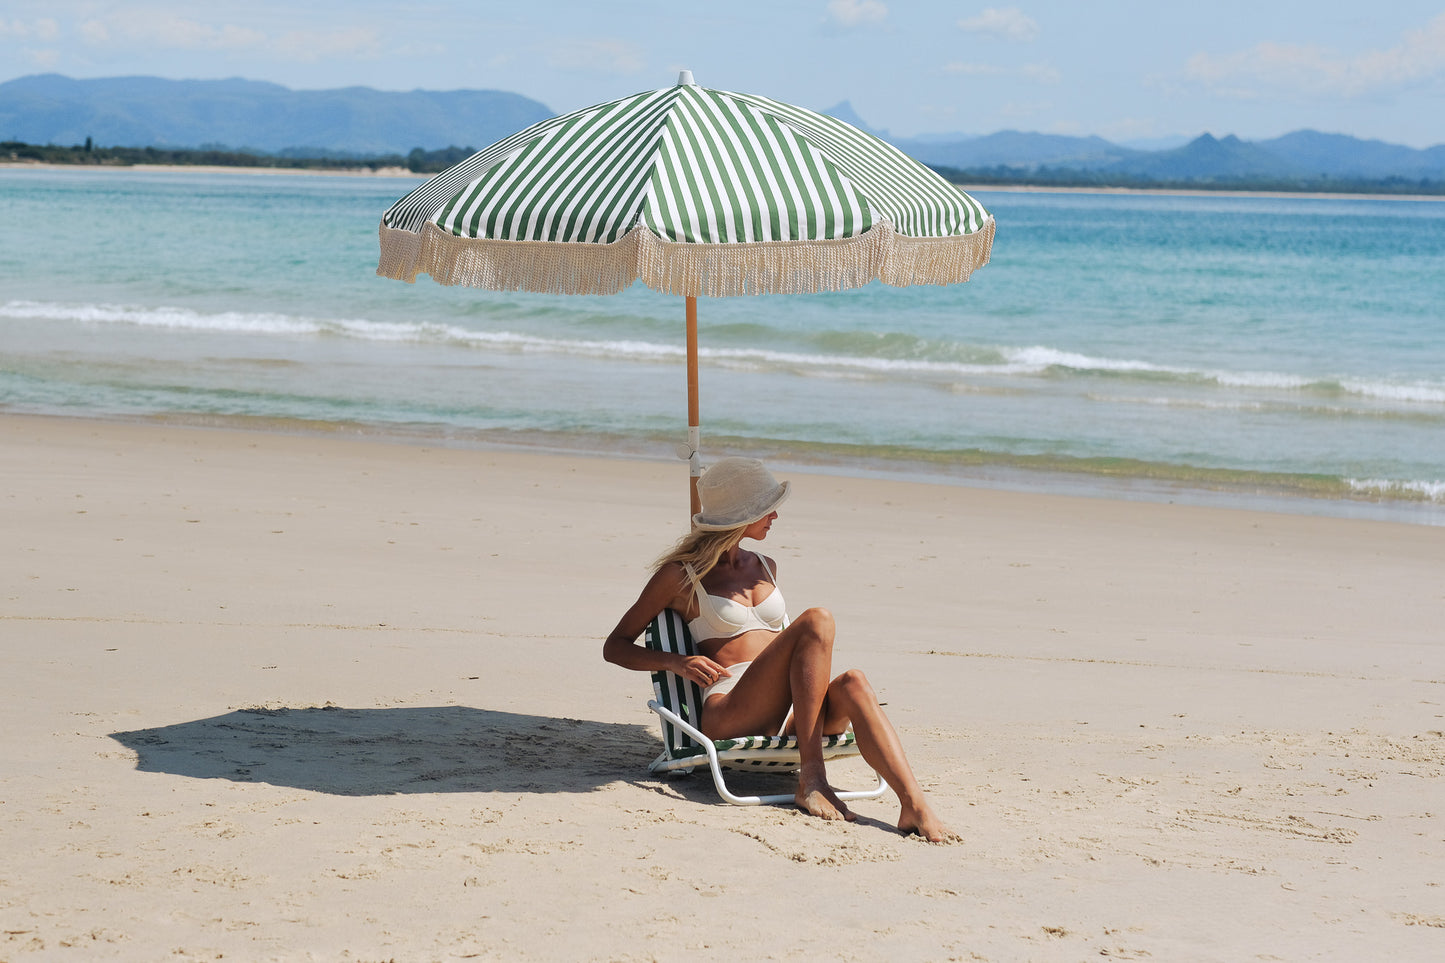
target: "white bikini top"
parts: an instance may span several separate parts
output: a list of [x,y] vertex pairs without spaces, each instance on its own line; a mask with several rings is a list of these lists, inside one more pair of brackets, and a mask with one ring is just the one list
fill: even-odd
[[788,623],[785,602],[774,575],[766,560],[759,554],[759,558],[773,585],[773,591],[755,606],[749,606],[730,598],[707,594],[689,566],[684,566],[693,585],[699,604],[699,616],[687,624],[696,644],[720,638],[729,640],[750,630],[763,629],[775,632],[781,631]]

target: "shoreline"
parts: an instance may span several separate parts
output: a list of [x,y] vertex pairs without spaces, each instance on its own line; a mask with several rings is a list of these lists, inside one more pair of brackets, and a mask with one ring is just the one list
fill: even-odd
[[[1054,495],[1130,503],[1152,503],[1445,527],[1445,503],[1421,497],[1340,497],[1243,480],[1200,482],[1139,474],[1031,467],[1001,458],[958,461],[901,456],[895,459],[849,453],[821,445],[795,445],[724,436],[704,440],[704,457],[738,454],[762,459],[785,468],[842,477],[1027,494]],[[234,415],[163,413],[140,415],[0,411],[0,418],[56,419],[101,425],[156,426],[307,438],[345,438],[406,448],[429,447],[460,451],[538,453],[591,459],[619,457],[685,469],[663,440],[617,435],[595,436],[515,430],[469,431],[442,426],[327,422]]]
[[1060,187],[1044,185],[983,185],[955,184],[958,188],[970,194],[989,192],[1018,193],[1103,194],[1120,195],[1211,197],[1255,197],[1276,198],[1426,201],[1445,202],[1445,195],[1431,194],[1351,193],[1336,193],[1301,191],[1297,192],[1285,191],[1217,190],[1178,188],[1092,187]]
[[[989,185],[955,184],[959,189],[971,194],[985,192],[1016,193],[1103,194],[1154,196],[1302,198],[1314,199],[1428,201],[1445,202],[1445,195],[1373,193],[1344,193],[1192,189],[1181,188],[1089,187],[1060,187],[1044,185]],[[52,171],[75,170],[98,171],[135,171],[149,173],[179,173],[294,174],[318,176],[366,177],[425,180],[435,175],[410,172],[403,168],[380,168],[376,170],[287,168],[208,165],[77,165],[36,162],[0,161],[0,170],[30,169]]]
[[49,171],[92,171],[115,172],[132,171],[146,173],[232,173],[252,175],[276,175],[293,174],[315,176],[376,177],[423,180],[433,175],[415,173],[401,167],[386,167],[375,169],[331,169],[213,165],[176,165],[172,164],[92,165],[33,162],[0,161],[0,170],[31,169]]

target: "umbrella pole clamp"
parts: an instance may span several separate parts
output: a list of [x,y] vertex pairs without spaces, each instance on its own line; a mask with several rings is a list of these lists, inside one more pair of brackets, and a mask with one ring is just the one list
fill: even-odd
[[688,429],[688,438],[686,443],[677,445],[675,450],[678,457],[688,462],[689,470],[689,487],[691,495],[691,513],[695,514],[700,511],[700,502],[697,492],[697,483],[702,473],[702,467],[700,451],[700,427],[695,425],[690,425]]
[[689,462],[689,473],[691,478],[699,478],[702,473],[700,450],[700,430],[698,426],[689,426],[688,433],[688,439],[685,445],[680,445],[677,450],[679,457]]
[[698,426],[689,426],[687,442],[679,444],[674,448],[677,458],[689,462],[689,471],[690,477],[695,479],[701,476],[702,468],[700,450],[700,430]]

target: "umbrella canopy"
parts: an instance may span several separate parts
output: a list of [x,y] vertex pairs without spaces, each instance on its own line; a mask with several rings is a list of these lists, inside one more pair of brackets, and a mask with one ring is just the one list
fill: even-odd
[[701,88],[686,70],[678,84],[544,120],[481,151],[416,188],[385,213],[381,224],[378,274],[411,282],[422,272],[439,282],[494,289],[577,294],[615,294],[639,279],[656,290],[685,296],[815,292],[860,287],[876,278],[894,286],[959,283],[988,261],[995,221],[975,200],[884,141],[828,116],[753,95]]
[[640,280],[653,289],[687,297],[689,441],[694,513],[697,509],[698,431],[696,297],[843,290],[879,280],[894,286],[961,283],[989,259],[996,223],[977,201],[889,144],[834,118],[762,97],[699,87],[685,70],[676,85],[581,109],[533,125],[435,176],[403,197],[381,218],[379,275],[412,282],[423,272],[442,284],[562,294],[614,294]]

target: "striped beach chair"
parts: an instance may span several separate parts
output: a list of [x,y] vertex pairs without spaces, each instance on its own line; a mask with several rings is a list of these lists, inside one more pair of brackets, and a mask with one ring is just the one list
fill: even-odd
[[[795,735],[763,735],[711,740],[698,729],[702,696],[701,687],[685,677],[663,671],[651,672],[655,697],[647,705],[660,717],[664,749],[648,770],[655,773],[685,773],[704,765],[708,766],[719,794],[733,805],[787,804],[795,801],[793,792],[765,795],[739,795],[729,790],[721,769],[795,771],[801,762]],[[653,650],[686,655],[697,655],[695,644],[680,613],[666,608],[646,629],[646,645]],[[852,729],[842,734],[824,737],[824,760],[860,755]],[[889,789],[880,775],[876,788],[836,793],[842,799],[877,798]]]

